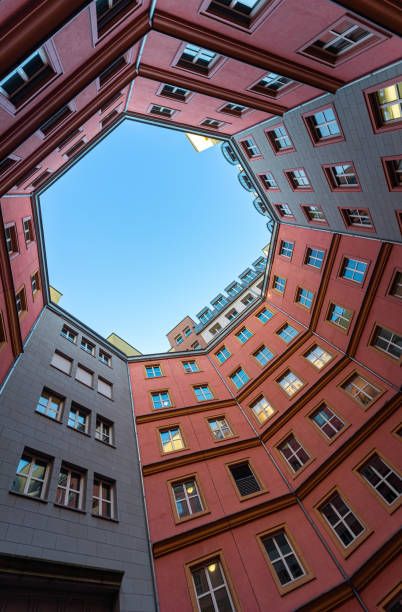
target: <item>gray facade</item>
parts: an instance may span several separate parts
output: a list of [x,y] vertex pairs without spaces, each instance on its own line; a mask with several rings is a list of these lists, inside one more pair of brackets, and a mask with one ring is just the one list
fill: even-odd
[[[242,164],[253,176],[256,184],[260,187],[259,192],[271,205],[271,209],[278,218],[276,204],[287,204],[294,216],[293,221],[283,217],[280,222],[313,228],[400,242],[401,234],[396,212],[402,210],[401,191],[389,191],[381,159],[382,157],[402,155],[402,144],[399,130],[374,132],[363,92],[377,85],[382,86],[402,74],[402,62],[388,68],[379,70],[369,76],[341,88],[334,94],[326,94],[285,113],[283,117],[275,117],[235,136],[235,142],[239,143],[251,134],[263,157],[253,160],[248,160],[242,147],[237,146],[237,154]],[[313,145],[302,116],[333,104],[345,138],[341,141],[318,146]],[[354,192],[331,191],[322,167],[340,162],[354,162],[361,189]],[[296,150],[275,155],[264,131],[279,124],[284,125]],[[355,226],[346,228],[341,212],[341,208],[353,208],[368,209],[374,226],[373,231],[362,230]],[[304,168],[312,186],[312,191],[293,191],[284,173],[286,169]],[[327,225],[308,222],[300,205],[320,206],[327,220]],[[279,191],[265,193],[258,176],[271,171],[279,187]],[[384,214],[385,207],[389,213]]]
[[[92,610],[151,611],[156,607],[140,472],[126,360],[118,355],[111,346],[57,313],[45,307],[0,397],[0,566],[14,568],[11,573],[0,572],[0,601],[6,605],[2,611],[31,609],[18,606],[26,585],[31,602],[38,588],[38,610]],[[11,491],[19,462],[23,452],[41,457],[48,462],[48,477],[42,500]],[[55,504],[61,463],[82,474],[82,504],[79,510]],[[113,492],[115,505],[112,519],[96,516],[92,512],[92,502],[94,475],[110,485]],[[37,404],[44,387],[63,398],[62,414],[58,421],[37,411]],[[88,432],[84,433],[68,425],[72,402],[89,411]],[[95,433],[97,414],[113,427],[112,445],[97,439]],[[56,350],[73,360],[71,373],[67,374],[50,364]],[[93,389],[75,379],[78,363],[93,372]],[[114,386],[111,400],[97,391],[98,377]],[[75,343],[61,336],[64,323],[78,335]],[[96,346],[93,356],[80,347],[82,335]],[[111,366],[99,361],[99,347],[111,356]],[[58,596],[66,607],[53,607]]]

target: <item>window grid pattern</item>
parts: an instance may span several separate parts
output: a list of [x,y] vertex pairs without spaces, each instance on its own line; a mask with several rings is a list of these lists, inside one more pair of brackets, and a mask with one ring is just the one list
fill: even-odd
[[261,153],[258,147],[252,138],[241,141],[241,143],[246,153],[249,158],[253,158],[257,157],[261,155]]
[[402,117],[402,81],[388,86],[376,92],[376,100],[382,123],[386,124],[390,124],[401,121]]
[[211,559],[201,566],[191,570],[192,577],[197,601],[198,610],[212,612],[235,612],[235,608],[230,593],[222,567],[218,559]]
[[341,275],[343,279],[351,280],[357,283],[361,284],[363,282],[367,268],[367,263],[356,260],[349,258],[345,258],[343,262]]
[[371,228],[372,224],[370,216],[367,209],[357,209],[359,208],[350,209],[348,208],[343,210],[348,225],[365,227],[367,228]]
[[195,479],[188,479],[183,482],[173,483],[172,488],[178,517],[181,519],[188,517],[203,511],[204,510],[202,502]]
[[381,327],[377,327],[375,333],[373,341],[373,345],[380,350],[384,352],[393,358],[399,360],[402,355],[402,337],[391,331]]
[[333,358],[330,354],[316,344],[305,356],[308,361],[318,369],[320,370]]
[[174,427],[168,429],[160,430],[160,436],[162,448],[163,452],[166,453],[184,449],[184,443],[181,432],[179,427]]
[[294,472],[296,472],[304,466],[308,462],[310,458],[308,454],[296,438],[292,434],[278,447],[281,453]]
[[196,362],[194,361],[187,361],[183,362],[183,368],[186,373],[191,373],[200,371],[199,370],[199,368]]
[[299,168],[285,173],[288,175],[290,182],[294,189],[303,189],[311,187],[310,182],[304,169],[303,168]]
[[335,414],[329,406],[324,403],[317,409],[311,417],[313,421],[326,436],[327,438],[332,439],[343,429],[345,425],[343,421]]
[[281,242],[280,251],[280,255],[284,256],[289,258],[292,257],[294,247],[294,243],[293,243],[289,241],[283,241]]
[[332,108],[328,108],[323,110],[316,113],[309,118],[314,132],[315,137],[320,141],[330,139],[339,136],[341,132],[340,128]]
[[349,310],[340,306],[335,304],[331,304],[328,316],[328,321],[329,321],[346,331],[349,327],[353,313]]
[[306,289],[302,288],[299,288],[297,292],[296,301],[302,305],[309,309],[311,308],[314,297],[314,294],[310,291]]
[[162,371],[160,365],[152,365],[150,366],[146,366],[145,371],[146,369],[146,377],[148,378],[152,378],[161,377],[162,375]]
[[292,148],[292,143],[286,130],[283,126],[279,126],[268,133],[273,144],[275,150],[280,151]]
[[271,564],[281,585],[285,586],[297,580],[305,575],[305,571],[298,558],[284,530],[262,538],[262,542],[266,551]]
[[264,174],[260,175],[261,180],[266,190],[273,189],[278,189],[278,186],[276,181],[272,173],[271,172],[267,172]]
[[310,221],[321,222],[326,222],[326,218],[321,208],[316,206],[303,206],[303,210],[304,210],[307,216],[307,217]]
[[338,57],[347,52],[351,52],[354,48],[371,38],[372,34],[368,31],[350,20],[344,19],[337,25],[327,30],[327,31],[321,38],[314,42],[312,46],[316,47],[317,49],[322,50],[335,57]]
[[280,377],[277,381],[281,388],[285,391],[288,396],[292,397],[299,389],[303,387],[304,383],[292,372],[289,369],[284,375]]
[[395,297],[402,298],[402,273],[398,271],[395,275],[394,279],[393,280],[390,292],[391,295]]
[[44,498],[49,468],[49,462],[46,460],[36,456],[24,453],[19,461],[15,478],[12,485],[11,490],[18,493],[32,497],[41,499]]
[[220,363],[223,363],[232,355],[226,347],[222,347],[221,349],[217,351],[215,355]]
[[208,385],[201,385],[193,387],[195,395],[198,401],[205,401],[213,399],[213,394],[211,390],[209,389]]
[[212,433],[215,440],[221,440],[232,437],[233,433],[225,417],[218,417],[220,418],[209,419],[208,422]]
[[93,488],[92,511],[94,515],[110,519],[114,518],[114,487],[112,483],[96,478],[95,477]]
[[260,364],[260,365],[264,366],[272,359],[274,355],[273,354],[266,346],[262,346],[259,350],[254,353],[254,356]]
[[268,72],[257,84],[258,89],[262,88],[267,90],[267,92],[276,92],[281,90],[292,83],[294,82],[291,79],[278,74],[273,72]]
[[153,392],[151,395],[153,406],[154,409],[158,409],[162,408],[171,407],[172,405],[170,397],[168,391],[162,391],[160,392]]
[[264,324],[270,320],[273,317],[273,313],[267,309],[265,307],[262,311],[257,314],[257,318]]
[[46,391],[42,391],[41,395],[38,401],[36,408],[36,412],[47,416],[55,420],[60,421],[62,412],[63,404],[63,400],[60,398]]
[[398,474],[384,462],[382,458],[376,453],[371,457],[370,457],[360,469],[359,467],[359,472],[388,505],[392,504],[402,496],[402,480]]
[[366,530],[347,505],[338,492],[335,492],[325,503],[321,505],[319,509],[331,528],[346,549]]
[[107,444],[112,445],[113,443],[113,425],[100,417],[97,417],[96,421],[95,438]]
[[324,257],[324,251],[322,251],[318,249],[312,248],[308,248],[307,251],[305,263],[310,266],[320,269],[321,269]]
[[69,469],[66,467],[62,466],[58,478],[58,483],[56,493],[56,503],[71,508],[78,509],[82,509],[82,501],[83,477],[81,473],[75,470]]
[[277,335],[278,335],[287,343],[291,342],[298,334],[298,331],[290,325],[289,324],[285,324],[279,331],[278,329]]
[[280,293],[284,293],[286,285],[286,279],[278,276],[274,276],[273,284],[273,288]]
[[334,185],[340,188],[345,187],[358,186],[358,182],[356,174],[353,165],[349,164],[336,164],[338,165],[331,166],[330,170],[334,181]]
[[266,422],[274,413],[274,410],[270,403],[267,401],[265,397],[261,397],[250,405],[251,408],[258,421],[262,424]]
[[238,389],[239,389],[245,385],[249,380],[249,376],[247,374],[242,368],[238,368],[230,377],[231,380],[236,387]]
[[342,384],[342,388],[349,394],[357,401],[364,406],[367,406],[373,402],[377,398],[381,391],[368,381],[358,374],[354,374],[349,378]]
[[248,329],[244,327],[236,334],[236,336],[241,343],[243,343],[247,342],[248,339],[252,337],[253,334]]
[[87,433],[88,429],[89,419],[89,415],[87,411],[76,407],[71,407],[68,418],[68,426],[81,432]]

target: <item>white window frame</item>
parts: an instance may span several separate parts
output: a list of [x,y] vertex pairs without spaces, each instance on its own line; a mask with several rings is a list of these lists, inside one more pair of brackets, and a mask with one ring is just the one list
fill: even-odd
[[[66,466],[62,464],[59,473],[56,492],[56,496],[59,489],[64,491],[64,503],[58,502],[56,503],[64,507],[77,509],[82,511],[83,499],[83,475],[80,471]],[[74,493],[78,493],[78,503],[77,507],[68,505],[68,500],[70,492]],[[73,489],[71,485],[71,479],[72,473],[79,475],[79,489]],[[59,480],[62,470],[66,470],[64,471],[67,472],[67,481],[65,486],[60,484]]]

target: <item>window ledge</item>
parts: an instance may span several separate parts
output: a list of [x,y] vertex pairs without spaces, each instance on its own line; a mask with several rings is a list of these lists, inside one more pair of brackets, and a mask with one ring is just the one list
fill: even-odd
[[78,429],[67,424],[67,428],[71,430],[72,431],[74,431],[89,438],[91,437],[90,433],[82,431]]
[[73,508],[60,503],[54,502],[53,506],[60,508],[72,511],[78,513],[82,514],[86,514],[86,511],[82,509],[78,508]]
[[91,513],[91,517],[92,516],[95,518],[110,522],[115,523],[119,523],[119,520],[114,518],[111,518],[100,515],[93,513]]
[[94,437],[95,440],[105,446],[108,447],[116,449],[116,445],[114,444],[108,443],[103,441],[98,438]]
[[57,423],[61,425],[62,424],[62,420],[56,419],[40,412],[36,410],[35,409],[35,414],[39,415],[40,416],[44,417],[50,421]]
[[25,494],[17,492],[18,491],[9,490],[9,494],[26,499],[28,499],[33,501],[40,502],[44,504],[47,504],[49,500],[40,498],[35,497]]

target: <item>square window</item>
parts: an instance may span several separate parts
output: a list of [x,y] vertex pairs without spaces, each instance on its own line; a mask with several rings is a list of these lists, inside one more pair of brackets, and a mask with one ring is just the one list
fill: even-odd
[[286,129],[282,124],[276,127],[268,130],[267,129],[266,134],[267,138],[275,154],[287,153],[295,150],[295,149]]
[[278,214],[281,218],[288,219],[294,219],[294,216],[290,208],[287,204],[274,204],[275,207]]
[[186,102],[192,93],[190,90],[177,86],[165,83],[161,87],[158,93],[158,95],[169,98],[177,100],[182,102]]
[[159,430],[160,440],[162,448],[163,453],[168,453],[184,449],[185,446],[181,431],[179,426],[161,429]]
[[233,383],[237,389],[239,389],[245,385],[249,380],[249,377],[245,371],[240,367],[234,372],[230,375],[230,378]]
[[235,482],[238,491],[241,497],[245,497],[260,492],[262,489],[255,475],[252,470],[248,461],[247,461],[232,465],[229,466],[229,470]]
[[357,471],[374,490],[383,502],[390,506],[394,505],[400,498],[402,494],[402,480],[399,474],[393,469],[375,452]]
[[36,412],[40,414],[44,415],[56,421],[61,421],[62,414],[64,403],[64,398],[46,388],[44,388],[38,400],[36,408]]
[[314,294],[310,291],[304,288],[299,287],[297,290],[296,295],[296,299],[295,301],[303,306],[308,309],[310,309],[312,305],[314,298]]
[[114,426],[112,422],[97,414],[96,419],[95,439],[96,439],[106,444],[110,445],[114,445]]
[[261,174],[260,173],[259,178],[262,183],[265,190],[270,191],[279,191],[279,188],[277,183],[272,173],[273,172],[266,172],[265,174]]
[[304,384],[294,373],[287,369],[286,371],[281,377],[276,380],[279,385],[285,392],[289,397],[293,397],[304,385]]
[[381,351],[385,353],[390,357],[396,360],[400,360],[402,355],[402,337],[394,332],[380,326],[376,326],[371,344],[375,347]]
[[304,168],[296,168],[296,169],[284,171],[286,177],[293,191],[312,191],[312,187],[309,179]]
[[195,477],[190,477],[183,481],[175,482],[171,484],[171,487],[177,515],[179,519],[184,519],[200,513],[204,511],[204,505],[197,484]]
[[204,48],[188,43],[184,47],[176,63],[177,67],[182,68],[207,76],[210,74],[212,68],[216,63],[219,57],[216,53]]
[[252,25],[259,11],[264,4],[264,0],[210,0],[205,11],[206,14],[219,18],[221,20],[227,21],[247,29]]
[[271,418],[275,411],[272,406],[264,396],[261,396],[249,405],[254,415],[258,421],[261,425],[265,423],[269,418]]
[[192,331],[190,327],[186,327],[184,330],[184,336],[187,337],[191,335],[192,333]]
[[157,115],[166,118],[171,118],[177,111],[168,107],[163,106],[154,104],[150,106],[149,113]]
[[354,208],[343,208],[341,212],[344,222],[347,227],[357,227],[363,230],[372,230],[373,226],[371,218],[368,209]]
[[193,387],[194,392],[197,400],[200,401],[205,401],[212,400],[214,396],[208,385],[199,385]]
[[192,360],[193,361],[186,361],[182,362],[183,368],[186,373],[192,373],[197,372],[200,370],[196,361]]
[[282,294],[285,292],[286,283],[286,279],[278,276],[274,275],[272,286],[275,291]]
[[234,320],[237,316],[238,314],[237,310],[233,308],[225,315],[228,320],[230,321]]
[[214,440],[219,441],[229,438],[233,437],[233,433],[226,418],[224,417],[217,417],[215,418],[208,419],[208,423],[213,436]]
[[219,112],[224,113],[238,117],[242,117],[249,109],[248,107],[235,103],[226,103],[225,105],[220,108],[219,107]]
[[5,233],[7,250],[10,257],[19,253],[18,240],[17,232],[15,224],[10,224],[5,227]]
[[321,207],[317,206],[307,205],[302,205],[301,208],[304,214],[308,221],[312,223],[327,224],[327,221],[324,213]]
[[326,403],[322,403],[313,413],[310,418],[325,436],[330,440],[337,436],[340,431],[345,427],[345,423],[343,421]]
[[279,254],[287,258],[291,258],[293,253],[294,245],[294,243],[289,241],[284,241],[282,240],[280,244],[279,250]]
[[217,334],[222,328],[222,327],[220,323],[217,323],[209,329],[209,331],[213,336]]
[[241,299],[241,303],[245,305],[246,306],[255,300],[255,296],[249,293],[245,296],[245,297]]
[[266,308],[265,308],[256,315],[259,320],[264,324],[268,322],[273,316],[273,313],[269,310]]
[[16,474],[10,491],[38,499],[44,499],[46,494],[47,485],[50,473],[51,463],[49,459],[37,454],[32,454],[31,452],[25,451],[22,455],[17,467]]
[[77,333],[66,325],[63,325],[61,332],[61,335],[68,340],[74,344],[76,343],[78,335]]
[[333,165],[323,167],[325,176],[332,191],[360,191],[361,189],[354,165],[350,162],[340,162]]
[[298,472],[303,466],[309,462],[310,457],[300,443],[292,433],[278,447],[280,452],[292,470],[294,472]]
[[239,340],[241,344],[243,344],[248,341],[248,339],[252,337],[253,335],[251,331],[250,331],[245,327],[243,327],[239,332],[235,334],[237,339]]
[[366,379],[357,373],[354,373],[345,380],[340,387],[358,403],[365,408],[371,405],[381,393],[380,389],[376,387]]
[[290,325],[286,323],[285,325],[284,325],[276,332],[279,337],[281,337],[284,342],[289,343],[298,335],[298,331]]
[[181,334],[180,334],[176,336],[175,339],[176,344],[178,344],[178,345],[182,343],[183,343],[183,338]]
[[224,346],[216,352],[215,355],[220,363],[224,363],[231,355],[231,354],[228,349]]
[[253,355],[260,365],[263,366],[267,365],[268,362],[272,360],[274,356],[272,352],[264,345],[263,344]]
[[51,361],[51,365],[61,371],[68,375],[71,375],[73,360],[67,356],[56,350],[52,357]]
[[314,145],[325,145],[343,140],[343,135],[339,121],[332,106],[330,106],[314,111],[316,112],[303,116],[310,137]]
[[286,587],[296,582],[306,576],[306,572],[295,551],[284,529],[278,531],[262,537],[261,541],[263,545],[276,580],[280,587]]
[[63,462],[61,466],[58,477],[55,504],[78,510],[82,510],[83,506],[84,492],[84,476],[82,472],[70,467]]
[[341,277],[347,280],[355,281],[355,283],[362,284],[364,280],[365,275],[367,268],[367,263],[357,260],[350,258],[344,258],[342,264],[341,273]]
[[88,434],[89,432],[90,414],[89,410],[78,405],[73,402],[69,412],[67,425],[71,428],[82,433]]
[[261,158],[262,156],[260,150],[256,144],[253,138],[250,137],[240,141],[240,144],[249,159],[254,159]]
[[159,392],[155,392],[151,393],[151,397],[154,410],[155,409],[167,408],[172,407],[172,404],[169,393],[168,391],[161,391]]
[[314,248],[308,248],[306,252],[305,263],[307,265],[319,269],[321,269],[324,260],[325,252],[321,250]]
[[344,330],[344,331],[348,331],[351,321],[353,315],[353,311],[347,309],[339,305],[331,303],[329,309],[327,317],[327,321],[328,321]]
[[115,482],[99,477],[95,474],[93,484],[92,507],[92,515],[108,519],[116,519],[115,498]]
[[291,79],[273,72],[268,72],[253,85],[249,89],[259,94],[266,95],[270,97],[276,98],[294,88],[297,83]]
[[389,191],[402,191],[402,156],[398,156],[394,157],[382,158],[382,162]]
[[205,119],[201,121],[200,125],[204,127],[215,129],[219,129],[221,127],[225,125],[225,122],[212,118],[205,118]]
[[82,337],[80,346],[82,350],[93,356],[95,355],[95,345],[84,337]]
[[319,370],[323,369],[332,359],[332,355],[317,345],[314,345],[308,352],[304,354],[304,357],[315,367]]
[[112,359],[111,355],[102,349],[99,349],[99,361],[108,366],[111,367]]
[[154,378],[163,376],[161,368],[159,364],[155,364],[153,365],[145,366],[146,377],[149,378]]
[[365,527],[360,521],[337,491],[336,491],[322,504],[319,507],[319,511],[341,543],[344,548],[348,548],[353,543],[365,532]]

